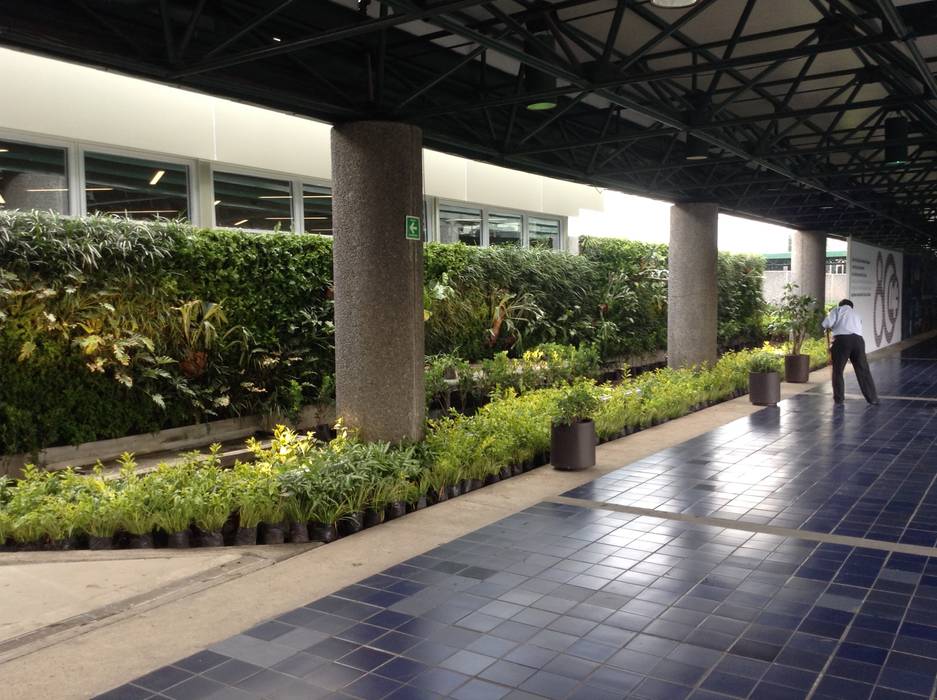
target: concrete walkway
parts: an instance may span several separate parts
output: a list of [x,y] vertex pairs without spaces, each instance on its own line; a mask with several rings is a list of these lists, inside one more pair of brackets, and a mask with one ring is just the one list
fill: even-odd
[[[599,447],[598,467],[585,474],[541,469],[319,548],[285,546],[178,552],[59,553],[6,555],[0,561],[0,578],[3,594],[0,611],[0,698],[84,698],[109,689],[219,642],[248,628],[315,600],[577,487],[597,477],[749,415],[758,410],[743,397]],[[807,391],[829,380],[829,369],[813,373],[809,385],[784,385],[784,397]]]

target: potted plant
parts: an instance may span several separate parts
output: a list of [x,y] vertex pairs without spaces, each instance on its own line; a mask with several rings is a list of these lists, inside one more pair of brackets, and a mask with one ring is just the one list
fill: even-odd
[[809,381],[810,363],[809,355],[801,353],[803,343],[812,329],[816,328],[819,322],[816,300],[811,296],[797,294],[798,285],[790,283],[785,286],[785,291],[781,300],[776,326],[790,337],[790,353],[784,357],[785,381],[795,383],[803,383]]
[[595,425],[591,417],[598,409],[599,401],[595,393],[594,382],[587,380],[575,382],[565,389],[557,402],[551,430],[550,461],[557,470],[581,470],[594,466],[596,441]]
[[768,352],[761,352],[753,355],[750,360],[749,367],[749,391],[751,404],[763,406],[776,405],[780,399],[780,381],[778,356]]

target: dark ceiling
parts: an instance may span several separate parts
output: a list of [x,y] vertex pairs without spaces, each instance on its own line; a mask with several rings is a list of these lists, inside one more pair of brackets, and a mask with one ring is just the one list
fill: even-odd
[[[937,0],[702,0],[687,10],[661,10],[643,0],[32,0],[0,0],[0,43],[334,122],[374,118],[406,121],[422,126],[427,147],[528,171],[676,201],[716,201],[728,212],[911,250],[937,249]],[[886,119],[905,117],[908,133],[885,134]],[[897,164],[886,164],[885,145],[908,152]],[[527,104],[553,101],[555,109],[528,111]]]

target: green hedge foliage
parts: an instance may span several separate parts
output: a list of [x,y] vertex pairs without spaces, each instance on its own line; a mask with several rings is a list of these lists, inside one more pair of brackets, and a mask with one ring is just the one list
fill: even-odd
[[[329,398],[334,361],[331,290],[331,240],[325,237],[199,229],[179,222],[140,222],[108,217],[66,218],[45,212],[0,212],[0,453],[15,453],[57,445],[117,437],[205,420],[259,412],[293,413],[303,404]],[[463,361],[498,363],[501,352],[518,359],[537,346],[555,344],[594,349],[604,360],[657,350],[666,345],[666,247],[625,241],[586,238],[580,256],[510,248],[479,249],[460,245],[427,244],[425,292],[427,355],[455,355]],[[725,347],[759,340],[761,262],[750,257],[720,255],[720,339]]]

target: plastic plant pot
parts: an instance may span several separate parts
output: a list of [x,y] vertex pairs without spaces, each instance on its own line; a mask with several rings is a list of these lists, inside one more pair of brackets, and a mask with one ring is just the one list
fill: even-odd
[[364,527],[367,528],[373,527],[380,524],[384,521],[384,516],[385,512],[384,509],[379,509],[369,508],[365,511],[364,520]]
[[489,486],[500,481],[501,478],[499,472],[494,474],[490,474],[486,476],[484,483],[485,486]]
[[145,533],[147,534],[130,535],[128,544],[131,549],[146,549],[153,548],[154,544],[154,539],[152,533]]
[[446,489],[447,497],[451,499],[451,498],[455,498],[461,495],[461,485],[455,484],[447,487]]
[[282,523],[271,524],[267,523],[261,523],[261,543],[267,545],[274,545],[283,544],[285,540],[285,530]]
[[506,467],[502,467],[499,473],[500,480],[508,479],[513,475],[511,467],[507,466]]
[[218,531],[214,532],[206,532],[202,531],[199,537],[199,546],[204,547],[220,547],[224,546],[224,540],[222,532]]
[[338,539],[338,532],[335,524],[312,523],[310,526],[310,540],[327,544]]
[[385,520],[392,520],[401,517],[406,514],[406,503],[402,501],[397,501],[388,505],[385,512]]
[[476,490],[480,488],[484,485],[483,481],[479,479],[474,479],[470,480],[471,490]]
[[512,476],[518,476],[526,471],[525,466],[524,468],[524,463],[518,463],[511,466]]
[[238,546],[256,545],[258,541],[258,529],[255,527],[238,527],[235,534],[235,544]]
[[309,532],[307,523],[303,522],[291,522],[289,529],[289,540],[293,543],[309,543]]
[[190,534],[188,530],[184,530],[179,532],[169,533],[167,545],[171,548],[190,548]]
[[468,493],[473,490],[473,483],[471,479],[464,479],[461,483],[461,490],[463,494]]
[[433,493],[433,497],[434,503],[439,503],[448,500],[448,492],[446,487],[441,487]]
[[749,391],[750,401],[753,405],[766,406],[776,405],[780,400],[780,375],[776,372],[749,372]]
[[363,511],[350,513],[342,517],[338,523],[338,527],[340,535],[345,536],[360,532],[364,527],[364,521],[365,515]]
[[99,551],[106,550],[110,550],[114,548],[113,536],[106,536],[100,537],[91,535],[89,538],[89,549]]

